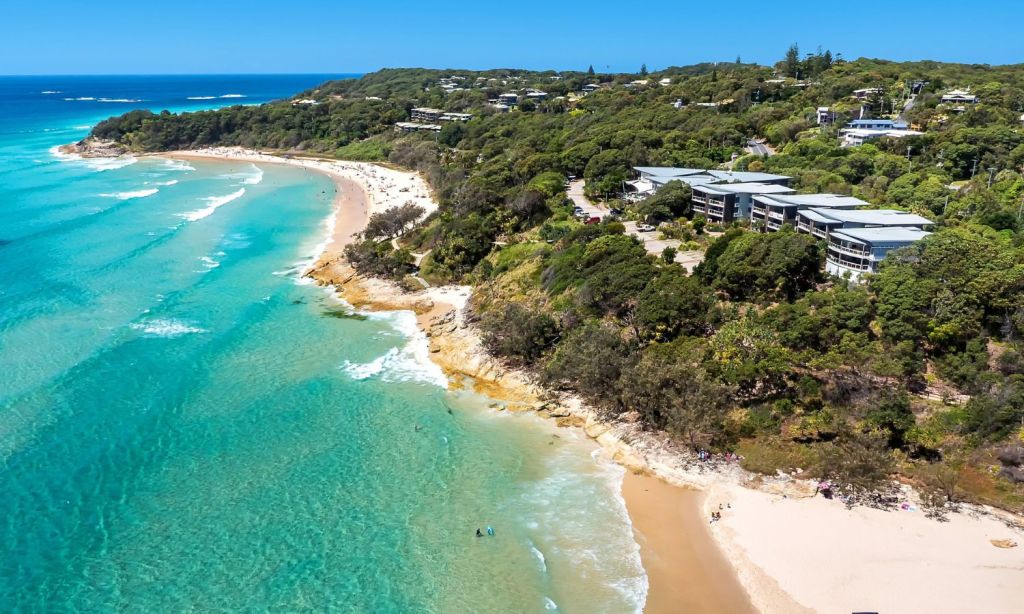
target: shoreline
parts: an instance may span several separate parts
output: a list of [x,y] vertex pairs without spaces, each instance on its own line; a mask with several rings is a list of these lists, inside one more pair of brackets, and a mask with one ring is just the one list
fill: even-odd
[[[373,213],[404,202],[396,175],[411,176],[410,187],[423,180],[418,175],[363,163],[281,157],[229,148],[170,153],[158,157],[188,157],[284,164],[307,168],[330,176],[338,189],[331,235],[306,276],[334,290],[354,307],[377,311],[412,310],[428,339],[431,359],[447,374],[453,387],[468,386],[505,403],[500,409],[538,412],[559,427],[579,427],[627,471],[621,487],[650,585],[645,612],[677,612],[682,598],[689,607],[720,611],[796,612],[857,610],[954,612],[977,608],[993,611],[1024,611],[1024,591],[1015,590],[1024,576],[1024,548],[998,548],[994,542],[1005,539],[1024,544],[1019,517],[983,506],[966,506],[944,523],[925,518],[919,510],[881,511],[864,508],[846,509],[841,503],[812,497],[813,484],[794,475],[754,476],[734,464],[710,468],[661,434],[646,432],[630,422],[604,422],[575,398],[556,398],[532,384],[526,374],[510,370],[486,354],[465,310],[470,287],[430,288],[411,294],[391,282],[359,276],[344,263],[341,251]],[[723,519],[709,526],[706,519],[722,505]],[[955,590],[969,577],[972,596]],[[734,597],[739,586],[740,601],[722,601],[716,591]],[[905,488],[906,500],[914,501],[915,493]]]

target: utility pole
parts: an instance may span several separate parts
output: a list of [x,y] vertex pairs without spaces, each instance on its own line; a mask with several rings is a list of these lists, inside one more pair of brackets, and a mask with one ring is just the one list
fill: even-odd
[[972,179],[975,177],[979,160],[978,158],[975,158],[973,162],[972,173],[971,177]]
[[995,167],[991,167],[988,169],[990,177],[989,175],[988,187],[991,188],[993,180],[994,173],[997,169]]

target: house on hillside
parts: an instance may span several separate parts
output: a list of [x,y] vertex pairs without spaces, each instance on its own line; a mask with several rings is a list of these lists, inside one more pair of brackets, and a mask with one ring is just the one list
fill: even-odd
[[930,229],[935,223],[931,220],[909,212],[887,209],[856,209],[852,210],[817,208],[813,207],[797,211],[796,218],[796,228],[798,232],[808,233],[820,239],[827,239],[832,232],[861,228],[874,228],[895,227],[916,228],[922,230]]
[[841,147],[859,146],[871,140],[884,137],[899,138],[922,135],[920,131],[909,130],[906,123],[887,119],[858,119],[850,122],[840,132],[842,138]]
[[849,196],[833,194],[760,194],[754,196],[751,208],[751,222],[766,232],[773,232],[778,230],[784,225],[797,226],[797,216],[799,211],[814,207],[826,209],[852,209],[868,205],[865,201]]
[[892,250],[909,246],[932,234],[919,228],[903,227],[873,227],[836,230],[831,232],[828,237],[828,247],[826,257],[826,271],[831,274],[856,280],[863,274],[877,272],[879,264]]
[[884,89],[879,87],[873,87],[871,88],[865,88],[854,90],[853,95],[859,100],[866,100],[876,96],[880,96],[884,94]]
[[414,122],[422,122],[431,123],[439,121],[444,112],[441,110],[432,108],[421,107],[411,109],[411,120]]
[[971,94],[969,90],[950,90],[941,97],[941,103],[946,104],[962,105],[967,104],[976,104],[979,100],[976,95]]
[[627,182],[627,188],[642,195],[655,192],[671,181],[680,181],[691,186],[726,183],[755,183],[774,184],[788,187],[791,177],[767,173],[671,167],[633,167],[637,175],[637,179]]
[[691,199],[694,212],[703,214],[712,223],[730,223],[739,219],[750,218],[753,200],[757,195],[774,194],[785,194],[794,193],[793,189],[783,185],[759,182],[740,182],[736,183],[721,183],[697,185],[692,186],[692,195]]
[[473,117],[473,115],[468,113],[463,113],[445,112],[440,116],[439,120],[443,122],[450,121],[454,121],[465,122],[471,120]]
[[816,116],[817,124],[821,125],[832,124],[835,119],[835,114],[831,107],[825,106],[817,107]]
[[430,131],[437,132],[441,131],[442,126],[436,124],[413,122],[397,122],[395,125],[395,130],[399,132],[409,133],[423,131]]
[[510,107],[518,105],[519,101],[519,95],[516,93],[505,93],[499,95],[497,100],[499,104],[503,104]]
[[602,84],[594,83],[583,85],[581,89],[585,93],[591,93],[596,91],[602,88],[603,86]]

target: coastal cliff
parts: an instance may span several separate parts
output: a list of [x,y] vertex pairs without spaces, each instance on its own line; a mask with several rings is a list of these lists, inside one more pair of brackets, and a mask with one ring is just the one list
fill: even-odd
[[[944,561],[943,573],[951,578],[985,572],[997,560],[1012,558],[1021,529],[1019,517],[987,506],[966,506],[946,523],[938,523],[922,515],[918,493],[908,486],[900,488],[902,506],[894,511],[862,507],[852,509],[817,495],[815,482],[798,473],[761,476],[742,469],[734,459],[700,459],[662,433],[643,429],[637,420],[624,416],[610,421],[574,397],[541,388],[524,372],[509,368],[487,353],[467,306],[472,288],[453,286],[409,292],[392,282],[360,275],[340,257],[325,257],[306,274],[321,286],[333,287],[340,297],[360,310],[413,310],[429,344],[432,360],[442,368],[456,386],[467,386],[496,400],[491,408],[502,411],[531,411],[563,428],[579,428],[631,474],[654,476],[670,484],[701,491],[700,517],[722,514],[723,521],[711,523],[711,535],[737,575],[755,610],[766,612],[815,612],[841,597],[821,589],[829,584],[829,569],[856,561],[862,567],[887,571],[872,572],[872,582],[888,587],[918,581],[914,565],[897,564],[892,558],[926,550]],[[786,554],[796,545],[814,564],[795,562]],[[674,583],[677,573],[659,579],[655,564],[647,564],[653,582]],[[647,612],[671,611],[672,604],[648,603]],[[815,547],[814,540],[827,533],[833,546],[824,549]],[[871,597],[852,593],[841,595],[845,604]],[[644,545],[655,549],[654,559],[665,555],[656,545]],[[805,530],[808,523],[816,528],[812,534]],[[637,505],[627,496],[627,506]],[[651,594],[667,594],[663,588]],[[1011,599],[1002,594],[996,601]]]

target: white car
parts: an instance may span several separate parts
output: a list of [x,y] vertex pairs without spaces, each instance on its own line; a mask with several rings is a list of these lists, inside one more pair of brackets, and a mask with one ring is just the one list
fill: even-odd
[[655,227],[648,224],[636,224],[637,231],[642,232],[652,232],[656,230]]

